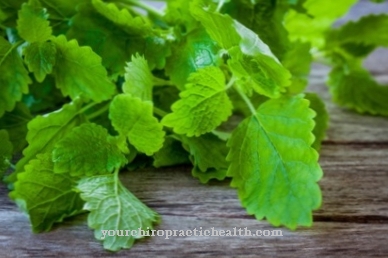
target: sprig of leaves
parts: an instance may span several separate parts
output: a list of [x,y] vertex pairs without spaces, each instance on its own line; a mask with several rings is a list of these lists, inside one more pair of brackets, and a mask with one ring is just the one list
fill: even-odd
[[[326,57],[334,65],[328,83],[335,102],[360,112],[388,116],[387,88],[379,85],[361,65],[363,59],[378,46],[388,47],[386,32],[388,24],[387,15],[372,15],[331,30],[331,25],[349,9],[355,0],[334,1],[312,0],[266,1],[166,0],[166,8],[162,13],[141,1],[133,0],[104,1],[100,0],[47,0],[11,1],[0,2],[0,173],[11,170],[12,174],[6,173],[5,180],[11,190],[10,196],[29,217],[34,232],[49,231],[54,223],[88,210],[88,223],[106,249],[115,251],[131,247],[140,236],[101,237],[101,230],[150,230],[159,220],[159,215],[139,200],[120,182],[119,173],[122,169],[171,166],[192,163],[192,175],[204,183],[229,177],[246,211],[260,220],[264,218],[275,226],[283,225],[291,229],[312,225],[312,212],[321,205],[322,197],[318,182],[322,176],[318,153],[328,125],[328,114],[318,94],[304,92],[314,56]],[[22,150],[23,156],[15,165],[11,162]]]

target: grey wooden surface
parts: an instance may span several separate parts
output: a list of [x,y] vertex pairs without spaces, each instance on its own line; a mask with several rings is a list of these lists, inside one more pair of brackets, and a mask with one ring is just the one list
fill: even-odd
[[[301,228],[294,232],[281,227],[284,236],[268,238],[260,237],[173,237],[167,240],[162,237],[149,238],[137,242],[132,249],[115,253],[104,251],[100,243],[94,239],[93,232],[86,226],[86,214],[68,220],[50,232],[42,234],[32,234],[28,220],[7,197],[7,191],[4,185],[0,185],[0,257],[140,257],[178,257],[182,256],[223,257],[352,257],[388,257],[388,119],[379,117],[362,116],[340,108],[331,103],[324,81],[328,69],[320,65],[314,65],[309,88],[323,96],[331,115],[328,136],[323,145],[320,162],[324,171],[324,177],[320,182],[323,194],[323,206],[314,213],[314,224],[312,228]],[[122,181],[138,197],[162,216],[162,222],[156,229],[184,230],[202,227],[204,229],[213,227],[226,230],[235,227],[243,228],[248,227],[251,231],[273,229],[266,221],[257,221],[246,213],[239,203],[235,191],[228,186],[229,182],[213,182],[209,185],[202,185],[195,179],[191,177],[189,166],[154,170],[152,169],[122,173]],[[388,51],[380,50],[365,62],[378,80],[388,83]],[[376,9],[370,9],[365,2],[353,9],[351,16],[388,9],[386,4]]]

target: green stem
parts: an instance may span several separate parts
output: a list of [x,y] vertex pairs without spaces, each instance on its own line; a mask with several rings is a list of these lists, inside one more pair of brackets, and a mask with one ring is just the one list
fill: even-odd
[[8,163],[9,167],[13,170],[16,170],[16,166],[13,164],[9,162]]
[[234,88],[240,96],[244,101],[250,110],[253,115],[256,115],[256,110],[254,106],[248,97],[243,91],[237,83],[236,85],[235,83]]
[[87,116],[88,120],[91,120],[99,116],[104,113],[108,110],[109,110],[110,104],[109,102],[108,104],[107,104],[100,109]]
[[78,113],[81,114],[79,113],[84,113],[88,110],[97,105],[99,104],[97,103],[93,102],[83,107]]
[[162,79],[161,78],[153,77],[153,85],[156,86],[174,86],[174,85],[171,81]]
[[[119,182],[120,182],[119,179],[119,169],[117,169],[119,168],[115,169],[114,174],[114,183],[115,181],[114,189],[116,198],[118,198],[119,194],[118,192]],[[120,203],[119,201],[118,203]]]
[[16,42],[18,43],[13,44],[11,48],[8,50],[0,61],[0,66],[1,66],[5,59],[11,54],[13,50],[17,48],[25,42],[22,40],[20,41]]
[[153,110],[155,114],[161,117],[163,117],[167,115],[168,113],[156,107],[154,107]]
[[219,0],[218,5],[216,11],[216,12],[220,12],[220,11],[225,3],[225,0]]
[[162,18],[164,16],[163,13],[162,13],[150,6],[140,1],[134,0],[119,0],[126,3],[127,3],[131,5],[136,6],[148,12],[148,13],[160,18]]
[[235,77],[232,77],[229,81],[227,85],[226,86],[225,90],[227,90],[233,86],[236,80]]

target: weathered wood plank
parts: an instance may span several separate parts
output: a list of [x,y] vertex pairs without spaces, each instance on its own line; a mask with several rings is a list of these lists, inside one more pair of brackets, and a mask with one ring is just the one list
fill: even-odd
[[[14,213],[11,221],[7,221],[12,228],[9,235],[0,234],[2,250],[2,257],[113,257],[126,257],[130,256],[139,257],[181,257],[185,255],[200,257],[255,257],[351,257],[359,256],[364,257],[386,257],[388,250],[386,243],[388,225],[343,223],[329,223],[317,222],[312,229],[303,229],[296,231],[283,230],[283,237],[244,237],[240,236],[224,237],[172,237],[168,240],[161,237],[147,238],[136,243],[133,249],[115,253],[111,253],[101,250],[101,244],[94,239],[92,232],[87,229],[85,223],[76,222],[45,234],[31,235],[26,228],[15,228],[25,220],[20,213]],[[251,219],[229,218],[220,218],[188,217],[165,215],[163,222],[157,229],[172,230],[192,230],[200,227],[207,228],[212,227],[216,229],[233,230],[233,227],[247,228],[253,232],[257,230],[272,230],[273,228],[262,222],[257,222]],[[4,223],[3,217],[0,222]]]

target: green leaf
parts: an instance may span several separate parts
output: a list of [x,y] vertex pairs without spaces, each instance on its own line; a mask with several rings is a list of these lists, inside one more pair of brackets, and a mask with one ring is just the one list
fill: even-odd
[[191,12],[192,16],[200,22],[205,28],[210,37],[218,43],[221,48],[228,50],[231,48],[240,45],[241,37],[236,30],[232,29],[235,25],[235,21],[228,15],[222,14],[212,11],[212,9],[207,6],[204,6],[203,3],[196,3],[199,1],[194,1],[191,5]]
[[306,99],[310,101],[310,109],[314,110],[316,114],[315,118],[314,116],[315,126],[313,132],[315,139],[314,144],[313,142],[312,147],[318,151],[320,151],[321,147],[321,142],[325,139],[326,133],[326,131],[328,127],[329,119],[329,115],[327,110],[326,109],[325,104],[317,94],[313,93],[306,93],[305,98]]
[[263,42],[269,46],[271,50],[278,58],[282,60],[284,55],[289,50],[289,45],[288,34],[283,24],[284,15],[290,6],[284,3],[286,1],[278,1],[258,0],[254,1],[246,0],[242,0],[238,1],[232,1],[225,6],[225,11],[246,27],[249,28],[258,35]]
[[[328,84],[333,98],[333,101],[339,105],[345,107],[352,109],[360,113],[368,113],[374,115],[379,115],[388,116],[388,104],[387,100],[388,92],[388,87],[379,85],[373,78],[368,71],[360,67],[356,67],[349,70],[347,65],[343,67],[337,67],[332,70],[329,76]],[[349,60],[351,63],[356,61]]]
[[144,102],[139,99],[128,95],[122,94],[116,96],[111,103],[109,112],[109,116],[115,129],[122,135],[128,137],[129,142],[139,151],[150,156],[162,148],[165,134],[162,126],[153,115],[153,106],[151,102]]
[[41,116],[37,116],[28,123],[28,129],[27,140],[29,144],[27,148],[23,152],[24,157],[16,164],[16,172],[20,172],[24,170],[24,166],[31,160],[35,158],[37,154],[51,152],[57,142],[68,134],[73,128],[78,126],[85,121],[84,115],[80,113],[82,103],[78,100],[77,100],[69,104],[64,105],[62,109]]
[[216,41],[221,47],[227,50],[231,56],[228,65],[241,86],[248,94],[252,89],[261,94],[273,98],[279,97],[284,88],[290,84],[290,73],[282,65],[277,58],[271,51],[269,47],[260,39],[258,35],[240,23],[234,20],[229,15],[224,15],[210,11],[198,5],[193,5],[192,12],[194,17],[201,22],[212,39]]
[[174,103],[172,107],[173,112],[164,117],[162,121],[163,125],[173,128],[176,133],[181,134],[185,134],[188,136],[198,136],[213,130],[230,116],[232,112],[232,105],[225,91],[225,76],[219,68],[213,67],[206,67],[191,75],[185,91],[180,94],[181,99]]
[[80,198],[79,194],[75,190],[76,180],[65,174],[57,174],[53,172],[53,165],[50,152],[43,155],[38,155],[36,159],[31,160],[26,167],[24,172],[18,174],[18,179],[14,186],[14,191],[10,192],[10,197],[14,200],[22,210],[28,214],[33,231],[38,232],[47,231],[51,229],[54,223],[58,222],[62,222],[64,218],[70,217],[82,212],[83,202]]
[[162,167],[173,166],[182,164],[186,164],[190,162],[188,152],[182,147],[182,143],[179,141],[168,135],[165,139],[163,147],[157,152],[155,153],[153,157],[154,159],[153,166],[157,168]]
[[185,84],[186,84],[190,74],[197,71],[202,68],[209,66],[216,66],[219,61],[219,57],[216,55],[219,49],[216,44],[203,29],[195,29],[183,38],[180,42],[173,46],[172,51],[172,55],[167,59],[166,72],[172,82],[177,85],[179,89],[183,90]]
[[201,171],[198,167],[194,166],[192,170],[192,176],[198,179],[202,184],[206,184],[211,180],[215,179],[221,181],[225,179],[226,177],[227,169],[223,169],[217,170],[213,168],[209,168],[206,172]]
[[37,81],[41,83],[43,82],[47,74],[51,74],[54,66],[56,63],[56,58],[57,50],[55,44],[52,42],[35,42],[30,44],[24,49],[25,61],[28,66],[30,72],[33,72]]
[[92,0],[92,3],[97,12],[113,23],[117,26],[123,28],[128,34],[143,35],[151,34],[152,30],[151,25],[141,16],[133,17],[127,9],[119,9],[116,4],[112,3],[105,3],[100,0]]
[[6,112],[3,117],[0,118],[0,129],[4,129],[9,133],[9,138],[13,145],[14,153],[20,153],[24,148],[27,144],[26,138],[27,132],[27,124],[32,118],[29,110],[24,104],[19,102],[14,109],[10,112]]
[[110,137],[106,129],[99,125],[86,123],[74,129],[55,145],[53,152],[54,170],[55,173],[68,173],[72,176],[91,176],[101,174],[107,174],[112,172],[116,169],[120,168],[127,163],[125,156],[121,153],[120,149],[114,139]]
[[48,18],[47,10],[40,5],[39,1],[35,0],[29,0],[28,3],[24,3],[21,9],[18,14],[17,29],[20,36],[25,40],[31,43],[34,42],[44,42],[50,38],[52,34],[52,30],[49,23]]
[[127,64],[125,78],[125,82],[123,85],[123,92],[132,95],[133,97],[137,97],[145,101],[151,101],[152,99],[153,80],[153,76],[149,68],[146,60],[141,56],[137,55],[132,57],[132,61]]
[[22,95],[28,93],[28,85],[32,82],[28,75],[28,73],[23,64],[22,60],[18,54],[16,49],[16,45],[12,45],[7,41],[1,37],[0,38],[0,104],[0,117],[3,117],[5,110],[9,112],[13,110],[15,106],[16,102],[21,101]]
[[166,3],[167,5],[165,11],[165,15],[164,17],[167,23],[175,25],[180,27],[183,32],[191,33],[190,32],[198,27],[198,23],[192,16],[190,12],[190,1],[182,0],[170,0]]
[[237,188],[240,201],[249,214],[254,214],[258,220],[265,218],[275,226],[284,225],[294,230],[299,225],[309,227],[312,223],[312,210],[317,209],[321,203],[321,193],[317,181],[322,177],[322,172],[318,162],[318,154],[311,146],[314,140],[312,132],[314,125],[314,112],[308,108],[308,102],[299,95],[291,98],[284,98],[267,101],[258,108],[257,113],[245,119],[234,131],[228,143],[230,150],[227,159],[231,163],[226,176],[233,177],[231,186]]
[[71,26],[66,35],[70,38],[77,39],[80,45],[84,45],[89,46],[102,58],[102,62],[111,76],[116,77],[125,73],[124,66],[130,60],[131,56],[137,53],[144,55],[151,69],[163,69],[165,65],[167,56],[171,54],[169,43],[167,39],[168,37],[155,32],[150,35],[146,36],[142,34],[136,34],[135,31],[128,31],[128,29],[118,26],[96,11],[92,4],[84,4],[79,6],[77,14],[70,21]]
[[56,79],[57,86],[65,96],[70,96],[73,100],[81,95],[84,100],[92,100],[96,102],[101,102],[105,100],[110,99],[115,92],[115,85],[108,79],[106,70],[101,63],[101,58],[88,47],[80,47],[76,40],[67,41],[64,36],[60,36],[52,40],[56,45],[58,54],[57,55],[57,64],[54,69],[54,75]]
[[323,47],[325,41],[323,36],[324,32],[328,30],[335,21],[338,18],[347,13],[351,6],[357,2],[357,0],[327,1],[328,0],[308,0],[303,4],[307,11],[307,13],[301,13],[294,10],[289,11],[285,18],[285,26],[289,33],[290,40],[299,40],[303,42],[311,42],[313,47]]
[[328,48],[349,43],[366,45],[381,46],[388,47],[388,36],[386,32],[388,27],[388,15],[384,14],[378,15],[371,15],[362,17],[361,19],[355,22],[353,21],[349,22],[341,27],[337,29],[330,31],[327,36]]
[[291,85],[287,87],[287,91],[291,94],[298,94],[304,91],[308,84],[309,75],[311,70],[312,56],[310,53],[310,49],[311,47],[309,43],[302,43],[297,41],[291,44],[291,48],[285,55],[282,61],[283,66],[292,74],[291,81]]
[[67,32],[67,37],[75,39],[79,42],[80,45],[90,46],[102,59],[102,63],[110,74],[115,75],[120,74],[124,74],[124,69],[125,63],[131,58],[130,50],[134,47],[130,43],[126,34],[123,30],[97,12],[91,4],[83,4],[79,6],[78,13],[70,20],[70,28]]
[[[119,180],[117,175],[106,175],[87,178],[82,179],[79,183],[78,188],[81,192],[82,199],[86,201],[84,209],[89,210],[88,223],[89,227],[95,229],[95,239],[104,241],[104,248],[113,251],[117,251],[123,248],[130,248],[136,239],[143,238],[143,235],[125,236],[126,230],[136,230],[140,229],[146,231],[151,230],[154,223],[158,221],[158,215],[140,201],[131,193],[125,188]],[[117,230],[124,230],[124,236],[113,236],[103,235],[102,230],[113,230],[117,233]]]
[[64,21],[68,21],[71,17],[77,13],[78,6],[83,3],[85,2],[89,2],[89,0],[39,0],[45,8],[47,8],[48,12],[50,15],[50,19],[55,20]]
[[290,80],[291,75],[286,68],[269,56],[260,54],[253,56],[242,53],[239,48],[235,48],[229,52],[232,58],[227,62],[233,74],[237,78],[237,82],[249,96],[252,89],[259,94],[272,98],[278,98],[285,89],[290,84]]
[[220,139],[213,134],[209,133],[203,135],[199,137],[193,137],[179,136],[179,137],[183,144],[183,147],[190,153],[193,164],[199,171],[206,172],[211,168],[218,170],[229,168],[226,159],[229,150],[226,145],[226,142]]
[[0,150],[0,178],[4,177],[3,176],[3,173],[10,167],[10,163],[12,156],[13,150],[13,146],[9,138],[8,132],[5,130],[0,130],[0,143],[1,141]]

